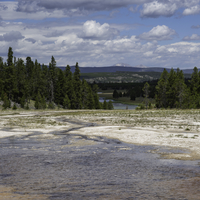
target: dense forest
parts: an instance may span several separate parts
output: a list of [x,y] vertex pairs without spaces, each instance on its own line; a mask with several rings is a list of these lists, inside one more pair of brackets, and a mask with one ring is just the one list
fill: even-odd
[[156,89],[155,97],[156,105],[157,108],[200,108],[200,71],[199,73],[197,67],[194,67],[192,75],[190,80],[185,80],[184,77],[182,70],[178,69],[175,72],[172,68],[169,74],[165,68],[157,84]]
[[26,58],[26,63],[24,63],[24,60],[20,58],[13,58],[13,52],[11,46],[8,51],[8,55],[7,62],[3,62],[3,60],[0,56],[0,97],[3,104],[3,109],[10,108],[16,109],[18,104],[22,108],[29,109],[30,101],[34,100],[34,105],[36,109],[41,109],[50,108],[52,109],[56,106],[69,109],[113,109],[112,104],[105,102],[100,104],[99,99],[97,92],[98,86],[94,84],[95,85],[90,86],[84,79],[82,81],[80,78],[80,71],[77,62],[76,64],[75,71],[76,72],[72,73],[68,64],[64,71],[56,67],[56,62],[54,56],[51,57],[51,61],[48,66],[38,63],[36,59],[33,63],[30,56]]

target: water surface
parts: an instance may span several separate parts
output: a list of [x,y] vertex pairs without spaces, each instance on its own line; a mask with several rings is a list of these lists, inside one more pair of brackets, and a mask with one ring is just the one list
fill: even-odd
[[[79,199],[191,199],[199,197],[199,182],[200,169],[197,161],[186,161],[168,160],[160,159],[158,154],[148,153],[156,147],[150,146],[139,146],[123,143],[117,140],[109,139],[101,137],[94,137],[90,138],[85,136],[56,133],[56,132],[45,135],[37,132],[27,136],[17,137],[12,137],[0,139],[0,184],[14,188],[16,194],[27,195],[46,195],[50,200]],[[188,184],[193,186],[191,192],[186,194],[181,191],[189,188]],[[176,151],[180,154],[180,150],[171,150],[163,148],[163,151]]]

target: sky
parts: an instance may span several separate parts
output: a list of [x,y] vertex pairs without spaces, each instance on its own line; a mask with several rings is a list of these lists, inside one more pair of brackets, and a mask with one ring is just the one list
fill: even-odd
[[6,61],[9,47],[12,47],[15,57],[25,59],[30,56],[34,62],[35,58],[39,63],[48,65],[53,55],[58,66],[74,65],[77,61],[80,67],[88,67],[111,66],[119,64],[134,66],[160,67],[171,68],[190,69],[196,67],[200,68],[200,0],[98,0],[9,0],[11,1],[4,0],[0,2],[0,56]]

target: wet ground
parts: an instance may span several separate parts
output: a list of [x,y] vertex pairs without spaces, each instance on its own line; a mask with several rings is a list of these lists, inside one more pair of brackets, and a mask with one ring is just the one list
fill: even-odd
[[[37,132],[30,135],[18,137],[17,136],[0,139],[0,185],[7,187],[12,188],[13,195],[19,195],[28,199],[35,196],[39,199],[61,200],[72,199],[153,199],[200,199],[200,168],[199,161],[181,161],[177,160],[161,159],[159,154],[150,152],[170,152],[181,153],[182,151],[162,147],[144,146],[139,146],[123,143],[117,140],[100,137],[89,137],[78,135],[70,135],[70,132],[66,133],[60,133],[54,132],[45,135]],[[0,199],[3,199],[3,193],[0,193]]]

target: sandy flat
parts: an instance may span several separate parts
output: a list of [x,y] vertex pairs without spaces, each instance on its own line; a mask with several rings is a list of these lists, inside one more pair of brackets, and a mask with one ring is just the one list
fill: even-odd
[[[164,158],[187,159],[200,159],[200,145],[199,122],[200,115],[199,111],[192,112],[189,116],[190,111],[182,113],[166,112],[164,118],[162,113],[157,113],[141,111],[142,112],[132,111],[120,111],[120,117],[118,116],[119,112],[96,112],[92,111],[88,112],[79,110],[77,115],[76,111],[59,111],[37,112],[31,111],[33,112],[25,112],[13,114],[11,113],[1,113],[0,120],[0,138],[21,135],[27,135],[36,131],[44,134],[44,136],[53,136],[52,132],[62,131],[68,134],[67,130],[70,130],[70,134],[75,134],[86,135],[90,137],[96,136],[100,136],[118,139],[124,142],[140,145],[155,145],[183,149],[187,149],[189,153],[179,154],[163,154]],[[87,126],[87,123],[93,123],[93,126]],[[73,128],[78,128],[77,130],[73,130]],[[83,121],[86,125],[81,124]],[[96,126],[97,123],[100,126]]]

